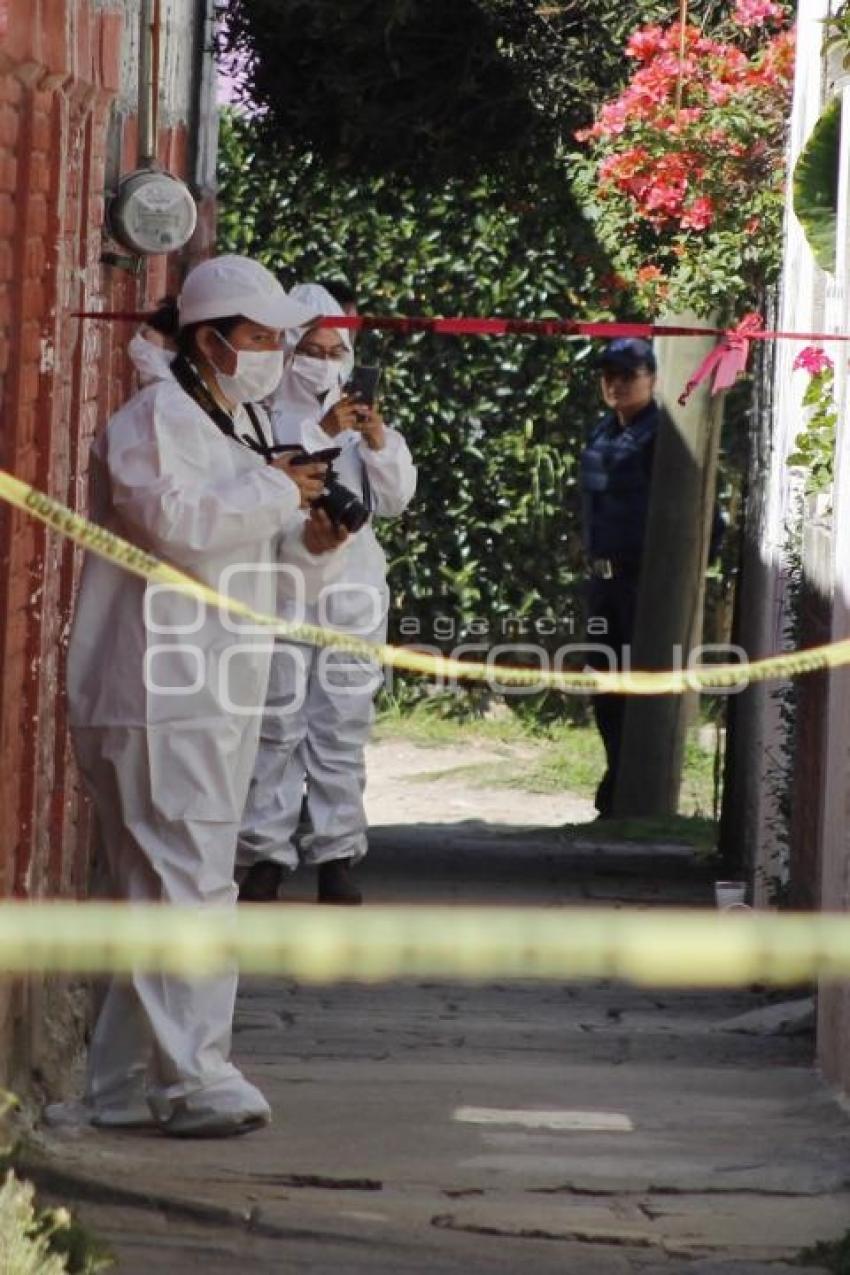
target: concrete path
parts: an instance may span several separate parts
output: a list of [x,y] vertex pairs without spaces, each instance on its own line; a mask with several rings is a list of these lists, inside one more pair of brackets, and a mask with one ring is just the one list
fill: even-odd
[[[51,1135],[41,1180],[59,1198],[76,1198],[81,1217],[112,1243],[125,1275],[278,1272],[503,1275],[574,1272],[578,1275],[788,1275],[801,1248],[850,1230],[850,1122],[812,1070],[812,1039],[803,1020],[791,1033],[767,1035],[734,1020],[779,998],[755,989],[732,992],[641,991],[613,983],[468,985],[450,982],[305,988],[286,980],[244,980],[236,1023],[235,1058],[273,1103],[276,1121],[270,1130],[226,1142],[174,1142],[155,1133]],[[382,744],[372,762],[373,800],[387,796],[363,879],[369,900],[520,903],[546,907],[605,902],[655,906],[662,926],[664,905],[709,905],[710,879],[687,849],[565,843],[541,815],[539,798],[494,790],[490,807],[478,789],[466,795],[485,818],[460,821],[441,796],[446,780],[427,786],[430,819],[413,823],[404,817],[414,755]],[[292,881],[286,897],[309,898],[314,884],[307,876]],[[432,750],[420,750],[423,770],[438,770]]]

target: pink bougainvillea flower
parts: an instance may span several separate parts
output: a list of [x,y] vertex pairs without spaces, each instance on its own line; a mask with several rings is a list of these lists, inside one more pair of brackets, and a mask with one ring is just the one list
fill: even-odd
[[833,361],[821,348],[814,346],[806,346],[797,356],[793,364],[793,370],[802,369],[813,375],[820,375],[825,371],[833,368]]
[[652,58],[662,49],[664,31],[658,26],[647,26],[636,31],[629,37],[626,47],[626,55],[638,61],[645,62]]
[[783,21],[786,16],[783,6],[773,0],[738,0],[732,15],[732,21],[738,25],[747,28],[755,28],[772,22]]
[[698,231],[706,230],[712,223],[715,215],[715,208],[710,198],[702,196],[694,200],[686,210],[680,221],[682,229],[692,229]]
[[[626,49],[634,70],[629,83],[598,110],[594,123],[576,135],[589,145],[594,162],[591,197],[614,238],[618,222],[625,235],[622,257],[630,279],[640,285],[644,301],[655,304],[669,287],[680,291],[689,272],[677,269],[682,257],[695,257],[697,275],[703,238],[714,253],[725,234],[735,247],[742,237],[764,237],[765,220],[760,208],[755,214],[756,192],[769,199],[782,197],[773,175],[780,161],[780,127],[793,80],[793,34],[784,28],[792,13],[788,0],[733,0],[737,30],[730,33],[726,23],[718,39],[691,25],[645,26],[633,32]],[[659,263],[672,273],[662,273],[658,266],[642,266],[628,242],[647,232],[659,239]]]
[[712,81],[707,88],[708,96],[713,104],[720,106],[726,105],[734,93],[734,89],[730,84],[719,81]]

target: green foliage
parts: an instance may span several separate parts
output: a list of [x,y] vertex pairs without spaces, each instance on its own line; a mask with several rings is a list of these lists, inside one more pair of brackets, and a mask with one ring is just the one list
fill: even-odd
[[818,120],[795,165],[793,179],[793,198],[794,210],[802,226],[815,259],[822,269],[834,273],[835,265],[838,208],[839,150],[841,122],[841,97],[835,97],[829,103]]
[[96,1249],[75,1225],[67,1209],[38,1210],[33,1184],[18,1178],[10,1169],[0,1187],[0,1270],[3,1275],[94,1275],[112,1266],[113,1262],[100,1247]]
[[[383,411],[407,437],[419,468],[419,489],[410,512],[381,530],[391,567],[396,638],[450,647],[464,639],[492,644],[512,639],[520,625],[553,618],[560,630],[551,640],[554,647],[582,637],[578,620],[571,620],[581,565],[576,467],[583,436],[601,410],[588,342],[521,338],[456,338],[367,333],[359,339],[358,354],[363,361],[379,360],[385,369]],[[364,312],[609,317],[600,282],[607,270],[584,223],[567,201],[530,186],[522,198],[505,198],[495,178],[453,179],[430,189],[402,179],[333,177],[315,156],[269,150],[248,119],[224,119],[221,142],[219,249],[253,254],[281,273],[286,283],[344,275],[355,283]]]
[[842,64],[845,69],[850,68],[850,4],[844,2],[836,12],[823,19],[824,31],[824,52],[830,52],[834,49],[839,49],[843,52]]
[[[526,178],[549,168],[560,145],[568,141],[574,128],[587,122],[593,102],[620,83],[626,70],[621,48],[635,24],[665,20],[671,6],[663,0],[580,0],[576,3],[547,5],[535,0],[336,0],[231,0],[220,7],[223,52],[241,86],[243,98],[262,110],[261,127],[270,140],[295,139],[327,164],[362,173],[404,172],[425,177],[463,175],[479,169]],[[691,12],[710,21],[729,6],[719,0],[692,0]]]
[[[778,738],[766,755],[763,783],[768,800],[770,844],[769,861],[758,869],[771,906],[778,907],[787,904],[790,889],[791,825],[795,767],[797,756],[797,733],[799,685],[795,679],[790,679],[768,691],[778,711],[779,725]],[[783,555],[786,584],[782,650],[799,650],[802,644],[803,561],[802,556],[804,501],[800,495],[795,501],[786,519]]]
[[832,492],[838,414],[834,394],[834,368],[826,365],[821,371],[813,374],[803,398],[803,405],[810,409],[808,420],[805,427],[795,438],[795,451],[788,457],[787,465],[805,467],[806,475],[804,491],[805,495],[827,494]]
[[850,1230],[844,1236],[834,1241],[819,1241],[814,1245],[801,1251],[795,1261],[805,1266],[815,1266],[834,1275],[850,1275]]

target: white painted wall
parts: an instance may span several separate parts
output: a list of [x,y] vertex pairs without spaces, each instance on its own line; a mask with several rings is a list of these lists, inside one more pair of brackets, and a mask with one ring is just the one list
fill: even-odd
[[[828,0],[801,0],[798,13],[797,62],[789,144],[789,162],[783,256],[784,262],[778,322],[781,330],[820,331],[825,321],[828,278],[814,260],[792,206],[791,187],[793,167],[822,110],[826,89],[821,53],[822,21],[831,9]],[[787,458],[806,416],[801,401],[809,380],[805,371],[793,371],[793,363],[804,344],[780,340],[776,351],[771,461],[767,482],[761,554],[766,565],[760,655],[782,650],[787,623],[787,530],[802,489],[802,476],[787,466]],[[779,818],[769,774],[777,765],[784,736],[776,700],[768,687],[761,697],[761,745],[751,763],[760,766],[753,860],[755,870],[754,895],[756,906],[767,904],[770,879],[778,874],[780,856],[775,830]]]
[[[788,204],[784,234],[784,268],[779,325],[783,329],[850,333],[850,76],[841,65],[841,53],[827,59],[822,55],[823,18],[838,9],[840,0],[801,0],[798,12],[797,62],[791,132]],[[809,381],[805,372],[791,370],[803,342],[779,341],[774,390],[773,450],[771,459],[762,550],[764,562],[775,568],[765,602],[764,633],[766,649],[780,649],[786,612],[785,529],[801,479],[785,463],[795,436],[805,418],[800,399]],[[842,97],[842,123],[836,273],[825,273],[816,264],[791,206],[790,172],[826,101],[836,94]],[[830,676],[827,713],[827,768],[822,795],[821,874],[820,904],[827,911],[850,911],[850,670],[839,670]],[[846,426],[848,400],[847,345],[828,341],[823,344],[835,363],[837,396],[840,409],[831,522],[831,551],[823,552],[830,540],[828,527],[821,536],[818,577],[833,600],[832,640],[850,638],[850,439]],[[846,1094],[850,1094],[850,989],[846,984],[822,985],[818,1000],[818,1059],[826,1077]],[[763,766],[756,857],[756,901],[765,902],[759,869],[769,874],[773,847],[771,798],[765,787]],[[767,759],[781,737],[775,704],[766,695],[763,700],[761,757]],[[807,543],[812,544],[811,510],[807,510]]]
[[[161,0],[162,21],[160,91],[160,124],[164,127],[188,121],[190,115],[197,0]],[[121,87],[117,104],[122,113],[135,114],[137,105],[140,21],[140,0],[123,0],[124,28]]]

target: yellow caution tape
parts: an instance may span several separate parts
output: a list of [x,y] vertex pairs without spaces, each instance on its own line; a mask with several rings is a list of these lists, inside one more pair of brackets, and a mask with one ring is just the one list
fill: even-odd
[[[383,907],[349,911],[294,906],[212,910],[120,904],[58,903],[0,903],[0,971],[9,975],[40,972],[125,973],[137,968],[199,978],[237,963],[245,973],[286,975],[309,982],[439,976],[469,979],[610,977],[655,986],[733,986],[756,981],[779,985],[850,977],[850,916],[826,915],[641,910]],[[28,512],[79,545],[152,582],[168,585],[267,627],[275,635],[342,648],[395,667],[431,675],[590,691],[621,691],[639,694],[678,693],[692,689],[715,689],[850,664],[850,640],[750,663],[658,672],[570,674],[467,663],[385,645],[265,615],[223,595],[75,513],[7,473],[0,471],[0,497]]]
[[615,978],[649,986],[741,986],[755,981],[777,985],[850,977],[850,916],[732,911],[563,909],[383,906],[346,910],[287,904],[206,910],[157,905],[7,902],[0,905],[0,973],[13,974],[59,972],[125,974],[133,969],[199,978],[238,965],[244,973],[286,976],[313,983],[349,980],[368,982],[437,976],[473,980]]
[[652,671],[569,673],[462,661],[421,652],[411,648],[374,643],[343,633],[291,622],[260,612],[215,590],[76,513],[54,499],[0,469],[0,498],[32,515],[77,544],[151,582],[167,585],[267,628],[271,635],[345,650],[387,666],[441,678],[573,691],[654,695],[739,688],[748,682],[785,678],[850,664],[850,639],[740,664],[701,665],[693,668]]

